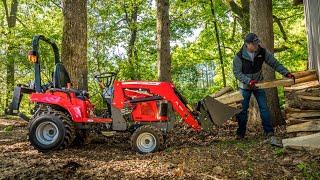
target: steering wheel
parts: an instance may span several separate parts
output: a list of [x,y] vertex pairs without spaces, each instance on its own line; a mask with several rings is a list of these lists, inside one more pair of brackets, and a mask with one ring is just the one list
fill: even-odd
[[[113,72],[105,72],[107,73],[102,73],[94,76],[95,80],[99,83],[99,86],[103,89],[108,88],[113,85],[114,81],[116,77],[117,73]],[[103,82],[104,81],[106,82]]]

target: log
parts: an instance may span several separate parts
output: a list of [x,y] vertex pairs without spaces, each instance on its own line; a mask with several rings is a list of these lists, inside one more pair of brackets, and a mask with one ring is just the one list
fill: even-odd
[[293,113],[308,112],[313,112],[316,110],[304,110],[296,108],[288,107],[287,108],[287,103],[285,108],[285,110],[284,108],[285,113]]
[[242,105],[240,102],[238,102],[234,103],[228,104],[229,106],[239,109],[241,109]]
[[318,133],[314,134],[305,136],[298,137],[285,139],[282,140],[283,146],[287,148],[300,149],[319,149],[320,147],[320,133]]
[[295,83],[298,83],[296,84],[301,83],[317,80],[318,79],[316,74],[312,74],[304,77],[298,78],[295,80]]
[[311,96],[299,95],[298,97],[304,100],[318,101],[320,101],[320,97],[316,96]]
[[308,117],[310,118],[305,117],[307,118],[289,118],[285,120],[290,121],[294,121],[299,122],[300,120],[300,122],[315,121],[320,121],[320,118],[314,117],[310,117],[312,118]]
[[290,86],[296,83],[301,83],[308,82],[313,80],[317,80],[317,75],[314,73],[300,78],[296,78],[295,82],[291,79],[286,78],[284,79],[276,80],[272,81],[262,82],[256,84],[257,87],[263,89],[272,88],[280,86]]
[[286,114],[286,116],[288,119],[291,118],[299,119],[300,118],[317,117],[320,117],[320,111],[314,111],[312,112],[303,112],[297,113],[299,112],[295,113],[290,113]]
[[314,70],[309,70],[303,71],[292,73],[295,77],[296,79],[307,76],[312,74],[316,74],[316,70],[312,69]]
[[320,123],[320,118],[289,118],[285,120],[287,121],[286,122],[287,126],[298,124],[309,122],[315,122],[319,123],[318,122]]
[[304,123],[309,121],[308,120],[302,119],[298,119],[288,118],[290,119],[286,119],[286,122],[287,126],[298,124]]
[[289,86],[294,84],[294,83],[293,79],[282,79],[278,80],[270,81],[258,83],[255,85],[259,88],[263,89],[272,88],[280,86]]
[[235,91],[235,92],[227,94],[224,95],[217,98],[215,99],[221,102],[222,103],[226,104],[230,104],[242,101],[243,100],[243,96],[241,95],[240,91]]
[[315,97],[320,97],[320,88],[309,88],[305,89],[296,91],[286,91],[285,93],[285,97],[286,107],[295,108],[305,110],[320,110],[320,101],[312,100],[311,100],[310,96]]
[[320,131],[320,122],[318,121],[308,121],[310,122],[306,122],[298,124],[287,126],[287,131],[288,133],[297,132],[311,132]]
[[301,90],[314,87],[320,87],[320,84],[318,80],[313,80],[315,81],[311,81],[303,83],[297,83],[289,87],[284,87],[284,90],[287,91]]
[[316,132],[297,132],[296,135],[296,137],[304,136],[313,134]]
[[214,93],[211,97],[216,98],[221,96],[227,93],[232,91],[232,88],[228,86],[226,87],[225,87],[218,91]]

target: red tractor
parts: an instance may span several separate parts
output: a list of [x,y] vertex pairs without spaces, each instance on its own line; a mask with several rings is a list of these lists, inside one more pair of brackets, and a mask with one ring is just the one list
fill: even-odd
[[[116,73],[106,73],[94,76],[102,89],[102,96],[107,105],[104,111],[97,114],[93,105],[90,101],[89,94],[85,91],[72,88],[69,76],[65,68],[61,62],[58,49],[56,44],[42,35],[34,36],[32,42],[33,48],[28,55],[29,60],[34,64],[34,72],[35,70],[34,82],[27,86],[19,85],[15,87],[13,100],[6,112],[12,115],[17,115],[29,122],[28,129],[28,133],[30,144],[40,151],[45,152],[65,148],[75,141],[79,141],[91,130],[131,132],[131,145],[134,150],[140,153],[149,153],[157,151],[163,144],[166,133],[173,128],[174,110],[181,118],[181,119],[193,129],[197,131],[211,127],[213,123],[220,125],[239,111],[220,103],[209,96],[199,102],[194,110],[177,90],[172,83],[166,82],[126,81],[116,81]],[[40,40],[41,40],[51,45],[54,53],[55,63],[55,68],[53,74],[52,81],[42,85],[41,79],[40,58],[38,50]],[[31,119],[19,112],[19,108],[21,100],[23,94],[29,94],[29,99],[35,106]]]

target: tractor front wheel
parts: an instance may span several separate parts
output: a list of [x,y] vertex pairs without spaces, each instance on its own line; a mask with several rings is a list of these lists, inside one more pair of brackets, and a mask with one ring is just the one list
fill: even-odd
[[75,131],[74,126],[68,116],[62,112],[51,109],[52,110],[46,110],[41,112],[34,117],[29,123],[29,140],[32,146],[34,146],[38,151],[45,152],[58,149],[63,149],[70,145],[74,139],[75,135]]
[[142,126],[141,126],[135,130],[131,137],[131,146],[133,149],[134,150],[142,154],[151,153],[155,152],[159,150],[163,144],[164,141],[162,133],[158,128],[152,126],[146,125]]

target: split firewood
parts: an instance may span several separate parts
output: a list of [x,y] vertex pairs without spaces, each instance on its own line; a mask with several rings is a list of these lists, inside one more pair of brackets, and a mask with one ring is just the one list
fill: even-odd
[[320,133],[318,133],[314,134],[305,136],[298,137],[285,139],[282,140],[283,146],[286,147],[296,149],[320,149]]
[[288,107],[288,105],[286,105],[285,110],[284,108],[285,113],[294,113],[309,112],[313,112],[316,110],[305,110],[297,108]]
[[312,74],[304,77],[298,78],[296,78],[295,83],[300,83],[307,82],[311,81],[316,80],[318,79],[316,74]]
[[287,126],[292,125],[304,123],[309,121],[305,119],[302,119],[298,118],[300,119],[288,118],[290,119],[286,119],[286,122]]
[[294,113],[290,113],[286,114],[286,117],[289,118],[298,118],[296,119],[300,118],[304,118],[315,117],[320,117],[320,111],[315,111],[311,112],[306,112]]
[[313,69],[311,70],[302,71],[298,72],[292,73],[295,77],[295,78],[299,79],[297,78],[301,78],[309,75],[316,74],[316,70]]
[[318,121],[308,121],[310,122],[306,122],[298,124],[287,126],[287,131],[288,133],[297,132],[311,132],[320,131],[320,122]]
[[311,81],[302,83],[297,83],[289,87],[284,87],[284,90],[287,91],[301,90],[314,87],[320,87],[320,84],[318,80],[313,80],[315,81]]
[[258,83],[257,82],[256,87],[257,87],[261,89],[274,88],[274,87],[283,86],[289,86],[294,84],[294,83],[293,79],[282,79],[278,80],[270,81]]
[[230,104],[242,101],[243,100],[243,96],[241,95],[240,91],[234,91],[236,92],[226,94],[215,99],[221,102],[222,103],[226,104]]
[[318,96],[311,96],[299,95],[298,97],[304,100],[320,101],[320,97]]
[[218,91],[213,94],[212,97],[215,98],[219,97],[223,95],[232,91],[232,88],[230,86],[226,86],[228,87],[225,87]]
[[228,104],[229,106],[239,109],[241,109],[242,105],[240,102],[238,102],[234,103]]
[[304,110],[320,110],[320,100],[318,100],[320,96],[320,88],[309,88],[305,89],[292,91],[286,91],[285,93],[285,97],[286,107],[294,108]]

